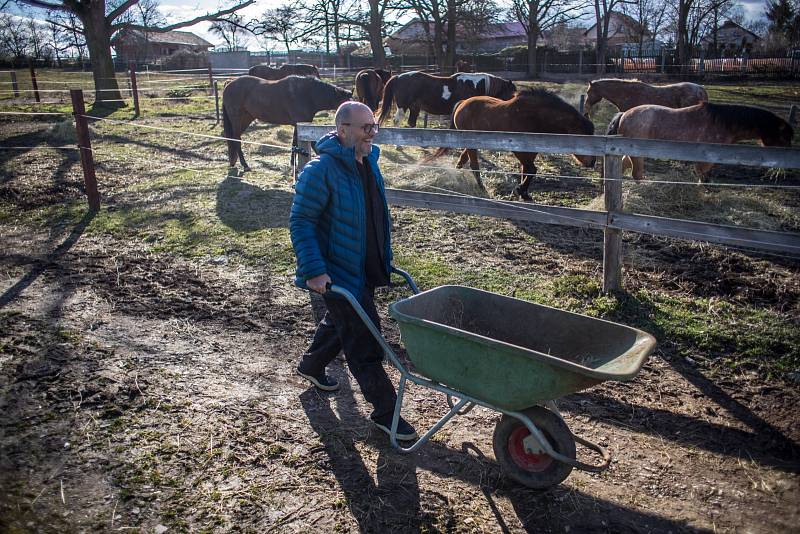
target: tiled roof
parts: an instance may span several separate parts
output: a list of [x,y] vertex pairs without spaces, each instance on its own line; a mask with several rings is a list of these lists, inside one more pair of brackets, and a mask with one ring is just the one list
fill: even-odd
[[[207,47],[211,47],[215,45],[198,36],[190,32],[176,31],[169,31],[167,32],[147,32],[147,40],[151,43],[176,44],[192,46]],[[125,37],[137,39],[144,39],[146,33],[139,30],[124,30],[114,38],[115,42]]]

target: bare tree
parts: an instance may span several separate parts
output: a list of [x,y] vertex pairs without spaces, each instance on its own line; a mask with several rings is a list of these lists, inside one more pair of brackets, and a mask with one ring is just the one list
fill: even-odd
[[151,27],[122,21],[119,19],[140,2],[140,0],[114,0],[113,4],[105,0],[15,0],[19,2],[48,10],[74,14],[80,21],[91,61],[96,97],[96,101],[123,101],[115,75],[111,52],[111,38],[114,33],[126,28],[149,32],[162,32],[190,26],[202,21],[219,19],[251,4],[255,0],[247,0],[228,8],[169,25],[162,25]]
[[596,39],[597,37],[596,51],[597,73],[602,75],[606,70],[606,60],[608,49],[608,34],[613,12],[622,5],[626,3],[632,3],[639,0],[594,0],[594,6],[596,26]]
[[644,42],[649,39],[654,44],[659,34],[664,28],[668,19],[663,0],[639,0],[634,3],[626,3],[621,6],[621,12],[637,22],[637,26],[627,30],[626,38],[631,42],[636,42],[638,45],[638,52],[640,56],[644,53]]
[[243,24],[243,20],[240,14],[234,13],[222,20],[216,20],[209,26],[209,31],[223,39],[228,49],[232,51],[237,49],[246,42],[246,36],[247,28]]
[[63,12],[50,12],[47,17],[48,23],[62,30],[65,40],[68,45],[67,50],[74,50],[81,65],[83,65],[86,57],[88,56],[88,51],[82,26],[78,18],[73,13]]
[[545,31],[555,26],[580,17],[588,4],[578,4],[571,0],[513,0],[512,9],[513,16],[522,24],[527,35],[528,57],[528,65],[527,72],[529,76],[536,76],[537,61],[536,50],[538,39]]
[[258,22],[254,32],[260,35],[269,36],[282,42],[287,52],[288,57],[291,53],[291,45],[295,43],[306,35],[306,32],[302,25],[303,18],[301,13],[293,6],[287,4],[273,9],[267,10]]
[[57,66],[60,68],[63,65],[61,59],[63,54],[71,48],[67,31],[62,27],[52,22],[47,22],[48,38],[47,45],[52,51],[56,61]]
[[718,25],[717,21],[733,7],[735,0],[678,0],[676,6],[674,4],[676,25],[676,41],[679,64],[682,72],[688,72],[691,58],[703,35],[713,30],[714,40]]
[[27,25],[21,23],[19,19],[7,13],[0,13],[0,49],[9,56],[13,64],[21,63],[28,53],[30,42],[30,37]]
[[44,26],[33,19],[27,19],[25,23],[28,31],[29,47],[30,56],[34,59],[43,59],[45,55],[47,47],[47,34]]

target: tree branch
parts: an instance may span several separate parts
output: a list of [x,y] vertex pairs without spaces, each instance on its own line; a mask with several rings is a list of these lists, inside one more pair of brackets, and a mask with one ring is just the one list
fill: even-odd
[[22,3],[41,8],[54,11],[64,11],[68,12],[73,11],[71,7],[67,6],[66,3],[57,4],[48,2],[41,0],[16,0]]
[[134,5],[140,2],[142,0],[127,0],[119,6],[106,16],[106,20],[109,22],[113,22],[113,21],[124,13]]
[[68,26],[66,25],[50,19],[46,19],[46,22],[62,28],[71,32],[75,32],[81,34],[81,35],[85,35],[84,31],[83,30],[73,26]]
[[256,0],[247,0],[247,1],[230,8],[216,12],[217,13],[203,15],[190,20],[161,27],[152,27],[141,25],[124,23],[111,25],[112,30],[117,30],[122,28],[133,29],[146,32],[157,33],[161,33],[171,31],[175,29],[191,26],[199,22],[211,20],[217,20],[238,10],[253,4]]

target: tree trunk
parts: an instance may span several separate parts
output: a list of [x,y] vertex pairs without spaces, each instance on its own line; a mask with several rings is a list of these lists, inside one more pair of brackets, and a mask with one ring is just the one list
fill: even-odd
[[384,68],[386,59],[382,39],[383,36],[382,31],[383,22],[379,8],[379,4],[378,0],[370,0],[370,21],[367,29],[373,54],[373,63],[376,68]]
[[444,46],[444,28],[441,20],[436,20],[434,24],[434,51],[433,49],[436,65],[443,73],[445,65],[445,60],[443,56]]
[[126,106],[119,89],[115,74],[110,45],[111,30],[105,19],[104,2],[93,2],[88,10],[76,13],[82,22],[85,33],[86,42],[89,53],[95,88],[95,103],[106,102],[110,105],[121,107]]
[[535,20],[531,24],[529,19],[529,32],[527,37],[528,49],[528,64],[527,73],[529,77],[537,77],[537,49],[536,51],[539,30]]
[[603,31],[605,14],[601,14],[600,4],[600,0],[595,0],[596,28],[596,74],[604,74],[606,67],[605,61],[606,55],[606,41]]
[[677,50],[681,73],[688,73],[689,61],[688,25],[688,16],[691,6],[692,0],[679,0],[679,8],[677,28]]
[[445,62],[446,73],[451,73],[455,71],[457,39],[457,23],[456,8],[454,0],[448,0],[447,5],[447,50]]

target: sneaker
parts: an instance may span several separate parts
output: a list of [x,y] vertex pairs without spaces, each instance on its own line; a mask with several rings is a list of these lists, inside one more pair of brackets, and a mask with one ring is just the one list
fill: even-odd
[[[409,441],[418,439],[418,436],[414,428],[406,421],[401,416],[398,422],[397,433],[396,435],[398,440]],[[381,430],[390,435],[391,433],[391,427],[393,414],[377,419],[372,419],[373,423]]]
[[315,386],[321,390],[326,391],[334,391],[339,389],[339,382],[326,375],[324,370],[320,375],[316,376],[304,373],[298,368],[296,373],[308,380]]

